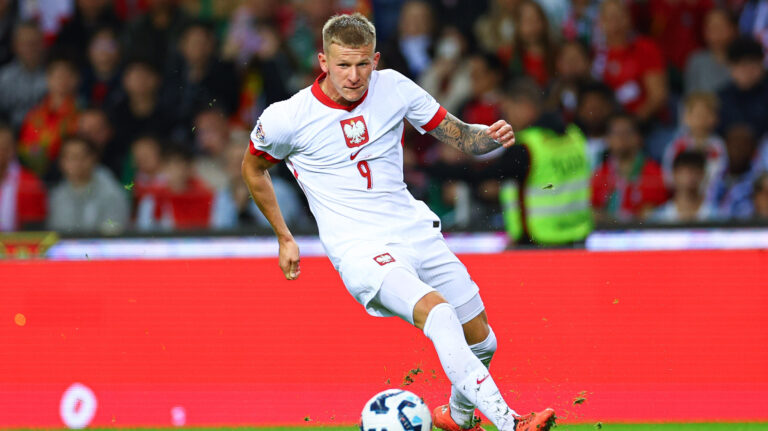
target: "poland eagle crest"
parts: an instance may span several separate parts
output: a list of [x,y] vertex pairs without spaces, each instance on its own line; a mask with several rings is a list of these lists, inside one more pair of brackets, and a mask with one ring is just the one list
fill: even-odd
[[363,117],[362,116],[359,116],[340,121],[346,143],[348,147],[357,147],[363,145],[368,142],[369,138],[367,127]]

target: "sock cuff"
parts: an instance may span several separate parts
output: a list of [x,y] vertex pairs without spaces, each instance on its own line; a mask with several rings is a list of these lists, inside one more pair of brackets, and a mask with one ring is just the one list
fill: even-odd
[[495,352],[497,348],[497,339],[493,330],[490,326],[489,328],[489,333],[487,337],[482,341],[478,343],[469,346],[474,353],[478,354],[482,352]]
[[436,304],[430,311],[425,321],[423,332],[430,340],[434,331],[442,326],[435,321],[440,321],[447,318],[450,319],[451,315],[455,318],[456,322],[460,326],[453,307],[449,303],[445,303]]

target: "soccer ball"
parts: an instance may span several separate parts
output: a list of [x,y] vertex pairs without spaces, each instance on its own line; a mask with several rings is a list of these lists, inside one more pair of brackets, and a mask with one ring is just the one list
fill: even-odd
[[420,398],[411,392],[399,389],[389,389],[375,395],[365,405],[361,414],[361,422],[360,427],[361,431],[431,431],[432,423],[430,411],[426,404]]

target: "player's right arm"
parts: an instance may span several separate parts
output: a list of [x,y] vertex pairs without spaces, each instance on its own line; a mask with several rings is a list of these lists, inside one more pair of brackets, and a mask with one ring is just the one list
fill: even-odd
[[268,169],[276,164],[261,156],[254,155],[248,148],[244,156],[241,170],[243,178],[247,185],[253,200],[269,222],[277,237],[279,245],[279,265],[287,280],[295,280],[300,275],[299,258],[299,249],[283,217],[278,204]]

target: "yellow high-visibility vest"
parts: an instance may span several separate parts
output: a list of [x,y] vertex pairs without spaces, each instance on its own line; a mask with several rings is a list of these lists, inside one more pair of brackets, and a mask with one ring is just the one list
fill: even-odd
[[[527,146],[530,157],[530,169],[524,185],[522,200],[520,196],[520,185],[513,181],[505,181],[501,188],[500,199],[504,213],[505,226],[510,237],[518,241],[523,235],[523,215],[528,234],[533,242],[541,244],[561,244],[584,240],[594,227],[591,210],[591,172],[587,154],[586,139],[576,125],[570,125],[562,135],[548,129],[535,127],[526,129],[516,134],[517,140]],[[524,215],[521,206],[521,201],[525,208]]]

